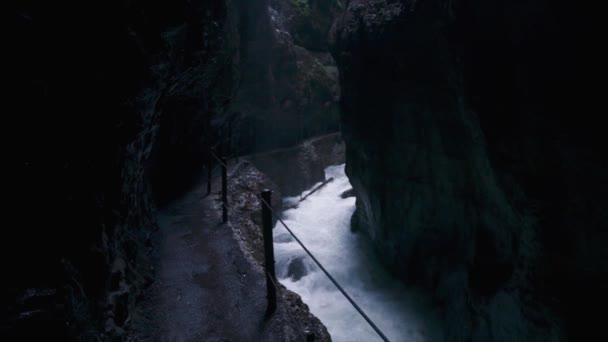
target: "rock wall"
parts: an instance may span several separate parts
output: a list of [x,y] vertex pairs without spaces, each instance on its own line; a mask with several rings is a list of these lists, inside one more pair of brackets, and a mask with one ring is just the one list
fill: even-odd
[[283,196],[293,196],[300,195],[304,190],[308,189],[318,182],[325,180],[325,173],[324,171],[327,166],[341,164],[345,162],[345,150],[344,143],[339,133],[335,133],[303,141],[305,142],[295,147],[282,149],[251,155],[247,157],[255,166],[272,180],[279,188]]
[[[239,88],[233,99],[227,118],[219,122],[217,126],[226,145],[240,154],[264,151],[277,147],[285,147],[292,146],[308,138],[337,131],[339,122],[338,101],[339,91],[337,69],[333,60],[326,47],[314,51],[301,44],[296,37],[307,29],[292,24],[298,18],[293,9],[294,3],[307,3],[307,1],[279,0],[253,2],[242,0],[235,2],[241,9],[239,25],[241,32],[248,32],[240,37],[239,68],[242,72],[239,78]],[[317,14],[327,24],[317,30],[317,42],[326,42],[329,31],[329,24],[337,12],[328,10]]]
[[4,127],[8,127],[5,146],[11,146],[8,160],[10,209],[18,223],[3,229],[1,264],[4,272],[0,334],[23,339],[44,331],[47,339],[121,339],[128,333],[131,311],[141,291],[153,276],[152,263],[156,228],[155,207],[169,202],[191,186],[210,157],[208,147],[217,144],[224,153],[233,148],[240,153],[301,142],[304,136],[337,130],[337,73],[328,51],[313,53],[296,45],[282,24],[285,19],[269,6],[269,1],[230,0],[158,1],[120,1],[86,3],[30,1],[10,6],[6,80],[8,91],[6,108],[12,108]]
[[7,108],[15,108],[6,126],[12,129],[8,136],[14,145],[7,163],[13,184],[8,194],[17,224],[3,230],[1,263],[4,274],[0,333],[8,338],[31,339],[42,333],[46,339],[67,340],[120,339],[128,332],[131,312],[143,288],[152,278],[151,259],[154,255],[156,226],[155,203],[164,203],[190,184],[204,163],[208,145],[214,142],[215,134],[210,124],[212,117],[222,115],[226,103],[222,96],[234,90],[235,71],[230,68],[234,52],[230,48],[238,29],[232,20],[237,14],[227,1],[152,2],[138,1],[71,3],[26,2],[10,9],[10,22],[13,32],[8,42],[7,54],[11,68],[6,77],[11,86]]
[[606,201],[598,194],[607,192],[605,153],[590,97],[596,90],[580,88],[587,71],[595,70],[599,59],[590,54],[594,19],[587,9],[559,2],[531,1],[524,3],[494,1],[392,0],[351,0],[332,31],[332,52],[340,70],[342,130],[346,144],[347,172],[358,199],[352,225],[370,236],[387,265],[407,282],[417,284],[429,290],[443,309],[448,340],[545,340],[590,336],[588,322],[598,322],[593,314],[583,313],[583,306],[599,308],[606,300],[605,288],[608,284],[606,242]]
[[[232,203],[230,225],[236,240],[254,272],[262,279],[265,273],[264,262],[264,246],[262,228],[262,217],[260,207],[260,199],[256,196],[266,189],[272,190],[270,205],[278,214],[282,208],[282,195],[281,190],[268,176],[261,172],[248,161],[241,161],[230,171],[230,179],[234,180],[228,184],[228,203]],[[283,340],[296,341],[305,339],[324,342],[332,341],[326,328],[318,318],[312,314],[299,295],[289,290],[278,281],[277,295],[277,305],[278,309],[274,315],[273,320],[278,321],[280,331],[277,335]],[[277,219],[273,216],[273,226]]]
[[327,52],[329,48],[328,34],[335,19],[343,9],[343,1],[337,0],[271,0],[271,6],[279,12],[284,19],[284,25],[291,34],[295,44],[311,51]]

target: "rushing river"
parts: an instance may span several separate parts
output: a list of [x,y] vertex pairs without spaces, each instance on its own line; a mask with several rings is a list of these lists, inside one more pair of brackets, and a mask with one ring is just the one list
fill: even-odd
[[[344,172],[344,165],[328,167],[325,171],[327,178],[334,176],[334,180],[302,202],[299,197],[286,198],[287,205],[298,203],[297,208],[286,210],[283,214],[284,221],[376,324],[391,341],[441,341],[436,315],[422,296],[404,286],[381,266],[368,240],[360,234],[352,233],[350,229],[350,218],[355,209],[355,197],[343,199],[339,195],[352,187]],[[327,327],[334,341],[364,341],[382,341],[373,330],[290,236],[281,224],[277,223],[274,233],[276,268],[277,276],[284,285],[301,296],[310,309]]]

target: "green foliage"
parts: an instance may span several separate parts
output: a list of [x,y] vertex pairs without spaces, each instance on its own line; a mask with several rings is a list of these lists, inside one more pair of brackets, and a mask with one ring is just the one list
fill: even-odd
[[292,0],[293,8],[294,6],[295,11],[297,11],[297,15],[301,17],[309,17],[311,14],[311,10],[309,2],[309,0]]

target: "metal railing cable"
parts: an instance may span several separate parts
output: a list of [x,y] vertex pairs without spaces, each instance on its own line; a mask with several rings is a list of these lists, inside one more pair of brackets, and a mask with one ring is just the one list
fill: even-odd
[[[369,317],[354,300],[325,268],[293,232],[281,218],[274,211],[271,204],[269,203],[257,194],[255,194],[270,211],[272,215],[283,225],[288,232],[310,257],[321,270],[329,279],[349,302],[379,336],[384,342],[389,342],[389,340],[373,321]],[[226,170],[228,167],[216,153],[212,150],[212,155]],[[226,203],[222,202],[222,206],[228,211],[229,207]],[[277,289],[276,283],[270,275],[271,280]]]
[[338,289],[350,303],[374,330],[382,339],[384,341],[388,342],[388,339],[376,325],[350,296],[334,278],[323,266],[317,259],[308,249],[285,223],[274,211],[271,205],[264,200],[261,196],[260,199],[270,210],[272,214],[285,228],[290,234],[311,258],[315,263]]
[[[227,168],[228,168],[228,160],[232,158],[238,158],[238,156],[234,154],[224,157],[224,158],[226,161],[226,163],[223,162],[221,157],[220,157],[214,152],[212,152],[212,155],[215,160],[220,164],[218,165],[217,165],[212,168],[212,172],[223,166]],[[233,174],[230,174],[227,176],[232,177]]]
[[221,166],[228,167],[222,160],[222,159],[217,156],[218,155],[213,154],[213,156],[216,160]]
[[[217,171],[215,170],[222,169],[220,168],[224,165],[226,165],[220,161],[218,162],[220,163],[212,168],[212,173],[214,173]],[[228,174],[228,177],[231,178],[234,174],[234,170],[232,173]]]
[[[291,310],[288,309],[284,311],[286,311],[292,322],[296,325],[299,332],[304,332],[304,334],[308,334],[309,332],[305,329],[302,326],[300,321],[295,319],[292,314]],[[280,288],[274,278],[270,275],[268,271],[264,271],[268,274],[268,279],[270,279],[272,283],[276,290],[279,290]],[[232,211],[232,210],[229,205],[225,204],[221,202],[222,206],[224,206],[228,211]],[[303,341],[306,339],[304,338],[301,340]]]

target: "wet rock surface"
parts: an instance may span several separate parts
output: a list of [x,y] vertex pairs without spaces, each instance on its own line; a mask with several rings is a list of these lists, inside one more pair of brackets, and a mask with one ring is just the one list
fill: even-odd
[[[258,272],[258,276],[262,277],[264,268],[263,239],[261,228],[261,206],[259,198],[255,195],[266,189],[272,190],[272,205],[275,212],[280,215],[282,200],[281,192],[268,176],[264,175],[251,164],[247,161],[238,163],[230,177],[235,180],[229,184],[229,202],[233,216],[231,220],[234,234],[251,265]],[[300,296],[286,289],[282,284],[278,283],[280,288],[278,292],[283,300],[287,311],[285,319],[293,325],[290,329],[294,329],[297,331],[288,333],[296,340],[310,335],[317,341],[332,341],[325,326],[313,315],[309,311],[308,306],[302,302]],[[273,223],[276,223],[276,218],[273,218]]]
[[[224,138],[239,146],[241,154],[248,154],[280,147],[292,146],[312,137],[337,131],[339,119],[338,105],[339,89],[337,68],[325,44],[323,49],[313,51],[302,45],[294,38],[305,29],[290,24],[294,18],[291,5],[292,0],[267,0],[256,2],[242,0],[237,2],[240,9],[240,18],[250,18],[240,22],[241,27],[246,27],[247,34],[240,37],[240,56],[235,62],[242,72],[240,85],[232,100],[227,116],[226,122],[220,129]],[[333,21],[334,12],[326,12],[323,17],[327,23]],[[325,25],[323,38],[317,38],[326,43],[329,27]]]
[[354,190],[352,189],[350,189],[345,191],[339,196],[344,199],[344,198],[353,197],[355,196]]
[[304,257],[298,257],[290,260],[287,270],[287,276],[293,281],[297,281],[309,273],[306,265],[304,261]]
[[[549,340],[590,336],[589,324],[596,326],[597,318],[581,305],[599,308],[606,304],[607,252],[597,244],[606,241],[606,216],[598,213],[608,205],[595,190],[606,191],[606,165],[601,156],[606,154],[589,94],[575,85],[585,83],[584,75],[598,66],[597,59],[582,56],[593,47],[593,15],[579,6],[556,2],[531,1],[524,4],[472,1],[351,0],[333,30],[333,54],[340,70],[341,88],[342,130],[346,145],[347,172],[357,197],[357,210],[352,220],[354,229],[367,233],[388,266],[406,282],[419,284],[433,294],[445,312],[445,335],[451,340]],[[569,25],[558,24],[566,17]]]
[[296,45],[301,46],[312,51],[328,51],[329,45],[327,38],[334,20],[343,9],[343,1],[337,0],[271,0],[270,5],[283,14],[285,26],[291,34]]
[[325,180],[324,168],[328,166],[344,163],[345,153],[344,143],[340,133],[335,133],[307,140],[300,145],[290,148],[282,149],[251,155],[247,157],[248,160],[277,184],[283,196],[291,196],[298,195],[318,182]]

